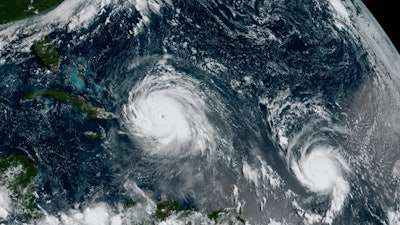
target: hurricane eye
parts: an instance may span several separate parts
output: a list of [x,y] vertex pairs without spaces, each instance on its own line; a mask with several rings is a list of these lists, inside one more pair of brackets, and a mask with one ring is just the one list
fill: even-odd
[[348,165],[340,154],[338,149],[328,145],[319,145],[311,147],[307,146],[311,149],[305,148],[300,148],[300,157],[293,158],[291,164],[291,168],[295,176],[306,189],[318,195],[330,196],[331,200],[330,207],[327,211],[323,221],[330,223],[335,215],[340,211],[350,190],[350,187],[345,175],[348,169]]
[[163,76],[155,76],[149,75],[142,80],[138,85],[134,86],[129,95],[127,104],[123,106],[123,116],[130,132],[134,138],[141,142],[144,150],[152,155],[157,155],[182,156],[188,154],[197,154],[214,148],[214,130],[206,115],[207,108],[203,99],[205,94],[195,89],[197,81],[190,78],[184,78],[177,73],[170,72],[168,73],[161,73]]

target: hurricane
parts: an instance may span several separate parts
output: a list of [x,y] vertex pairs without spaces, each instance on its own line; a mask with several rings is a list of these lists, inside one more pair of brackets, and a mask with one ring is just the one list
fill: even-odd
[[336,133],[336,135],[343,135],[343,131],[338,131],[336,126],[329,128],[323,127],[320,122],[305,127],[294,139],[292,143],[289,147],[288,164],[293,173],[300,183],[310,192],[322,196],[328,197],[329,206],[324,216],[317,219],[325,223],[331,224],[335,215],[341,211],[344,205],[350,191],[350,183],[346,180],[350,177],[351,169],[344,157],[341,154],[344,150],[340,143],[333,143],[328,137],[334,135],[330,133]]
[[184,74],[176,72],[171,67],[155,71],[148,75],[137,85],[130,91],[127,104],[123,106],[123,115],[126,121],[127,127],[133,136],[143,147],[146,152],[152,155],[174,157],[195,154],[199,154],[212,153],[215,149],[215,131],[207,116],[210,109],[205,101],[206,95],[202,92],[200,82]]

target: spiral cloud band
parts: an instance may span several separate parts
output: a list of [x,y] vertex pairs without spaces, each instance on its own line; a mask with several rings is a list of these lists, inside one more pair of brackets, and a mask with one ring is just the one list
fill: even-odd
[[337,149],[332,146],[320,144],[322,145],[307,145],[300,153],[300,157],[296,159],[293,158],[291,162],[291,168],[298,181],[310,191],[318,194],[319,195],[330,196],[331,202],[330,207],[326,212],[323,222],[331,224],[335,215],[341,210],[345,202],[345,200],[350,190],[349,182],[345,178],[345,173],[349,171],[350,169],[343,157],[339,154]]
[[171,67],[167,67],[156,71],[152,74],[148,75],[137,85],[130,91],[128,99],[128,103],[123,106],[123,113],[128,129],[133,136],[142,146],[144,151],[152,155],[167,156],[183,156],[191,154],[205,153],[214,149],[214,130],[206,116],[208,109],[205,101],[206,95],[199,90],[199,82],[185,74],[177,72]]
[[320,217],[319,222],[322,223],[332,224],[334,218],[342,209],[345,203],[347,197],[350,191],[350,186],[346,176],[351,172],[348,164],[341,154],[343,149],[339,146],[330,142],[327,133],[333,134],[339,132],[333,128],[311,127],[304,130],[295,138],[289,148],[288,162],[294,175],[300,183],[311,192],[315,193],[320,196],[326,196],[330,201],[329,207],[326,211],[324,217]]
[[301,183],[307,187],[311,191],[318,193],[323,193],[323,194],[331,192],[333,188],[337,185],[344,185],[339,188],[344,191],[346,190],[345,183],[342,173],[342,168],[348,168],[341,156],[336,153],[328,147],[324,148],[324,146],[319,146],[314,149],[307,155],[302,155],[298,162],[292,161],[292,169],[297,177]]

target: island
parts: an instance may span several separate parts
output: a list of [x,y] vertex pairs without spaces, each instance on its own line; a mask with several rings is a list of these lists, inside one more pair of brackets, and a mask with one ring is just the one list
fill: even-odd
[[10,214],[23,216],[30,218],[34,218],[40,215],[37,207],[35,203],[35,196],[36,192],[35,181],[38,172],[38,168],[35,162],[30,159],[26,156],[20,155],[12,155],[5,157],[0,157],[0,196],[3,200],[8,198],[8,209],[0,213],[0,218],[9,216]]
[[46,35],[34,43],[34,49],[36,54],[44,66],[48,67],[53,73],[57,73],[59,71],[60,65],[60,57],[57,50],[54,45],[53,46],[52,39],[47,35]]
[[97,139],[101,138],[101,135],[95,132],[91,131],[85,131],[84,133],[83,131],[83,136],[84,136],[89,139]]
[[201,213],[198,209],[183,209],[178,202],[170,200],[162,200],[156,203],[157,207],[155,212],[155,216],[158,221],[163,221],[168,220],[169,217],[173,215],[180,219],[185,220],[185,218],[189,218],[195,214],[198,215],[194,217],[200,218],[199,217],[203,218],[202,220],[207,222],[206,224],[212,223],[215,224],[222,224],[243,225],[246,223],[245,220],[226,209],[222,209],[206,214]]
[[58,90],[53,90],[44,89],[40,90],[34,91],[28,93],[24,95],[23,100],[27,100],[37,98],[35,97],[41,96],[48,99],[59,101],[66,104],[76,106],[80,111],[88,114],[87,118],[90,120],[99,119],[106,120],[110,120],[116,118],[116,117],[113,113],[107,112],[103,109],[97,107],[86,101],[83,97],[70,95],[64,91]]

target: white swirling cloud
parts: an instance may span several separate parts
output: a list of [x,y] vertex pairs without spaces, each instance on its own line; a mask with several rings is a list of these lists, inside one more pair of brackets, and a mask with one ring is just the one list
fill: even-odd
[[128,129],[135,139],[141,143],[144,151],[152,155],[167,156],[184,156],[190,154],[204,153],[207,151],[212,151],[215,147],[214,135],[215,131],[207,116],[208,107],[205,101],[206,95],[199,90],[199,82],[191,78],[184,74],[176,72],[171,67],[153,74],[147,75],[140,83],[133,88],[129,94],[128,103],[123,106],[123,113]]

